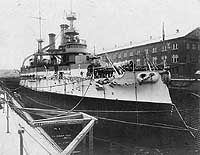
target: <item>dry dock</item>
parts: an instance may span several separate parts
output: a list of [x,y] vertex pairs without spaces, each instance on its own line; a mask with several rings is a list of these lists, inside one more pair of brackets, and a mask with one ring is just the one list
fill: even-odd
[[[89,144],[89,152],[86,154],[93,154],[93,126],[96,120],[95,118],[81,112],[77,113],[73,112],[60,112],[51,110],[35,109],[26,109],[21,106],[9,93],[2,89],[0,89],[0,134],[0,154],[3,155],[19,154],[20,155],[26,154],[33,155],[67,155],[71,154],[76,153],[76,148],[83,140],[83,143],[86,147],[85,137],[88,133],[89,140],[88,142]],[[61,125],[66,127],[72,125],[77,124],[82,125],[82,129],[71,141],[65,148],[61,148],[52,138],[41,126],[46,126]],[[45,119],[33,120],[32,117],[24,110],[29,111],[36,111],[46,115],[47,116]],[[62,113],[60,117],[60,113]]]

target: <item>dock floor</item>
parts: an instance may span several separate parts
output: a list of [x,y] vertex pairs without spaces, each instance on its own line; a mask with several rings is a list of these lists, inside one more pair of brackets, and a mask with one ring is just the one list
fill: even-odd
[[27,154],[32,155],[36,155],[42,154],[40,155],[58,154],[59,152],[55,147],[54,149],[53,145],[49,145],[49,143],[45,138],[45,137],[41,135],[40,131],[34,128],[33,128],[29,125],[20,117],[14,111],[9,108],[9,133],[7,133],[7,129],[6,108],[4,112],[3,109],[0,109],[0,154],[3,155],[9,155],[20,154],[20,136],[18,132],[19,128],[20,130],[20,124],[23,128],[24,126],[23,141],[23,154],[25,155]]

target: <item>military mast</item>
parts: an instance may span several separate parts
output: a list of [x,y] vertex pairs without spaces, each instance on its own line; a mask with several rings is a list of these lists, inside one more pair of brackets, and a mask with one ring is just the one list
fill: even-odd
[[[39,22],[39,39],[37,39],[38,44],[38,48],[37,53],[40,53],[42,49],[42,43],[44,42],[42,38],[42,20],[44,20],[41,16],[41,11],[40,0],[39,1],[39,8],[38,17],[31,17],[37,19]],[[40,56],[40,61],[42,61],[42,56]],[[36,57],[35,59],[37,59]]]

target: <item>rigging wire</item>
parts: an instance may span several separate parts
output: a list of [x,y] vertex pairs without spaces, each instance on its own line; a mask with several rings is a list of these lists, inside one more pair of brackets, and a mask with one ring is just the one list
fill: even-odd
[[[90,110],[84,109],[86,110],[73,110],[76,112],[91,112],[98,113],[96,112],[101,113],[160,113],[173,112],[173,110],[137,110],[139,111],[135,110],[125,111],[121,110],[119,111],[105,110]],[[189,111],[200,110],[197,108],[189,108],[187,109],[178,110],[180,111]]]
[[163,125],[146,124],[146,123],[131,122],[119,120],[107,118],[104,117],[94,116],[100,119],[109,121],[116,122],[124,124],[134,125],[145,126],[157,128],[169,129],[174,130],[189,131],[187,128],[185,128],[177,126]]
[[[103,110],[72,110],[75,112],[82,112],[97,113],[165,113],[170,112],[170,113],[174,111],[171,110],[150,110],[138,111],[132,110],[134,111],[119,111]],[[23,108],[16,108],[23,111],[26,111],[28,113],[36,114],[38,113],[31,112],[31,107],[29,110],[27,110]],[[197,108],[193,109],[195,108],[188,109],[190,108],[182,110],[178,110],[180,111],[189,111],[200,110]],[[66,112],[66,109],[59,109],[63,111],[52,110],[56,112],[61,112],[63,114],[62,112]],[[32,111],[35,111],[34,108]],[[42,108],[41,110],[43,110]]]
[[92,76],[89,83],[89,84],[85,92],[82,97],[79,101],[74,107],[69,110],[69,112],[71,112],[77,107],[78,107],[85,97],[86,93],[88,92],[90,85],[91,87]]
[[52,105],[49,105],[45,104],[33,99],[33,98],[30,97],[25,94],[23,94],[25,97],[40,105],[53,108],[60,110],[64,110],[63,109]]
[[186,127],[192,136],[194,137],[196,136],[192,133],[193,132],[188,129],[189,127],[184,120],[182,116],[178,110],[175,104],[172,105],[175,107],[175,108],[179,116]]

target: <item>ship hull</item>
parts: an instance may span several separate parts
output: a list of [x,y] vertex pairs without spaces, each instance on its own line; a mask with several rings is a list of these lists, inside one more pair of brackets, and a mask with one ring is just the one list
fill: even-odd
[[[20,99],[25,107],[44,108],[50,109],[55,108],[61,109],[70,110],[74,108],[74,111],[81,111],[91,115],[97,118],[99,122],[95,126],[95,136],[100,137],[109,138],[113,138],[120,137],[120,139],[125,138],[127,142],[127,140],[139,141],[139,145],[144,145],[146,144],[154,146],[166,144],[175,145],[169,141],[173,140],[176,144],[182,146],[185,141],[185,137],[191,137],[189,132],[185,130],[186,128],[183,122],[175,109],[172,104],[162,103],[139,102],[131,101],[109,100],[100,99],[94,98],[84,98],[76,96],[70,95],[65,95],[54,93],[42,92],[38,92],[27,88],[21,87],[18,91],[21,95]],[[182,136],[183,140],[179,141]],[[151,142],[147,141],[150,140]]]
[[[157,148],[184,147],[189,147],[194,146],[194,140],[191,135],[188,131],[176,130],[164,128],[149,126],[142,125],[139,123],[150,124],[154,124],[159,122],[171,124],[178,126],[184,126],[184,125],[180,118],[174,110],[173,113],[168,113],[168,110],[172,107],[170,104],[154,103],[138,103],[138,110],[157,110],[161,111],[163,110],[167,110],[167,113],[139,113],[137,114],[130,111],[135,111],[136,107],[136,102],[126,102],[113,101],[97,99],[84,98],[84,100],[74,109],[83,111],[86,109],[102,111],[111,111],[109,112],[91,112],[85,111],[85,112],[94,116],[102,117],[115,120],[121,120],[121,122],[112,121],[108,121],[98,118],[98,121],[94,128],[95,141],[96,146],[102,145],[106,142],[116,142],[128,144],[134,144],[140,146],[145,146]],[[54,93],[42,92],[35,91],[24,87],[19,86],[19,82],[17,87],[13,88],[13,84],[5,81],[5,84],[17,92],[17,99],[22,103],[24,107],[29,107],[51,109],[54,107],[61,108],[68,110],[75,106],[80,99],[75,96],[63,95]],[[33,117],[37,117],[34,114]],[[137,121],[137,116],[138,118],[138,124]]]

